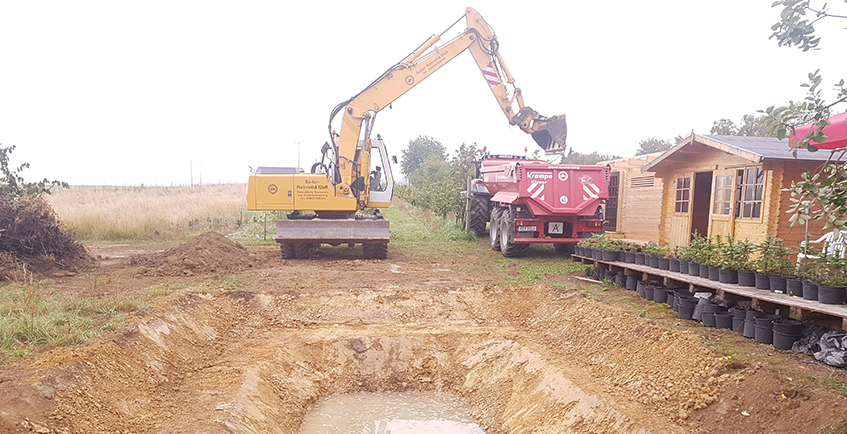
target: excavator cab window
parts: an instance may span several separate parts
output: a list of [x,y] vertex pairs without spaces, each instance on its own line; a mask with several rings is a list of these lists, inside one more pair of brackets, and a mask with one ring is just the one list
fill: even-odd
[[[370,191],[374,191],[381,192],[386,190],[387,186],[387,180],[383,168],[379,165],[375,165],[370,173]],[[382,159],[381,150],[376,147],[371,148],[371,161],[375,163],[381,163]]]

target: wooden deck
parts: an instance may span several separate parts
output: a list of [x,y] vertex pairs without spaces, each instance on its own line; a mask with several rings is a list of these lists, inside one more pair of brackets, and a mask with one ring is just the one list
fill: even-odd
[[722,283],[705,278],[654,268],[644,265],[621,262],[604,261],[573,254],[571,259],[585,263],[609,265],[611,271],[624,270],[627,275],[639,276],[641,280],[661,283],[667,286],[679,286],[687,283],[690,292],[715,292],[722,300],[735,302],[759,310],[772,313],[779,309],[781,315],[800,320],[813,320],[824,326],[836,329],[847,330],[847,305],[835,305],[822,303],[797,297],[739,285]]

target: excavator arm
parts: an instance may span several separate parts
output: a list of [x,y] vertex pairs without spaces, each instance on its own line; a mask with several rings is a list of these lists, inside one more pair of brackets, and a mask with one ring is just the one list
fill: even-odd
[[[359,198],[359,209],[366,207],[369,188],[369,178],[362,168],[369,168],[370,148],[369,136],[377,113],[445,65],[467,49],[471,52],[484,78],[509,122],[532,136],[535,141],[548,155],[564,153],[567,131],[565,116],[544,117],[524,104],[523,97],[519,88],[514,87],[514,79],[508,69],[498,49],[499,44],[492,29],[475,9],[468,7],[466,11],[467,28],[450,41],[436,47],[442,35],[434,35],[407,57],[390,68],[356,96],[338,105],[331,115],[330,124],[339,111],[343,110],[340,135],[333,137],[338,175],[337,185],[346,191],[348,187]],[[507,87],[507,83],[513,86],[511,93]]]

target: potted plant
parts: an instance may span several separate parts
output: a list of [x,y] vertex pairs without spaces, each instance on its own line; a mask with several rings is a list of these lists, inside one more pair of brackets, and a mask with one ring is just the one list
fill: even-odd
[[844,268],[847,266],[847,260],[837,255],[829,255],[824,262],[826,271],[826,276],[822,284],[818,284],[818,302],[829,304],[843,304],[845,300],[845,294],[847,290],[847,269]]
[[727,235],[727,243],[722,246],[720,253],[720,282],[724,283],[739,284],[743,275],[744,286],[755,286],[754,273],[751,271],[754,267],[749,258],[753,252],[753,244],[746,240],[739,242],[732,237]]
[[626,263],[635,263],[635,259],[636,251],[639,247],[633,243],[622,242],[623,256],[623,261]]
[[724,245],[721,235],[718,235],[713,239],[709,237],[711,257],[705,262],[708,266],[708,278],[713,281],[720,281],[720,266],[721,262],[720,253]]
[[685,274],[690,274],[689,269],[690,262],[691,258],[691,250],[690,246],[679,246],[677,249],[676,256],[679,262],[679,272]]
[[645,254],[645,264],[653,268],[659,268],[659,258],[658,254],[661,250],[661,246],[657,243],[653,241],[648,241],[643,247],[642,245],[642,250]]
[[757,262],[757,266],[759,273],[756,277],[756,289],[767,289],[774,292],[785,293],[785,278],[783,273],[790,273],[794,266],[794,262],[786,259],[786,256],[790,254],[790,250],[783,246],[783,240],[779,238],[768,235],[764,241],[758,245],[759,258]]

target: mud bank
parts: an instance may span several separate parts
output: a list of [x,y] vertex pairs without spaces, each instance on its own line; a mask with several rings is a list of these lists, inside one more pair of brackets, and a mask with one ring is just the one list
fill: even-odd
[[122,337],[75,350],[58,350],[43,356],[40,366],[73,364],[73,379],[57,382],[46,375],[41,384],[55,384],[56,409],[50,426],[70,432],[189,432],[296,433],[309,405],[323,395],[361,391],[442,391],[457,394],[471,404],[473,415],[489,433],[687,432],[679,423],[692,411],[714,402],[722,384],[734,379],[720,371],[720,362],[690,334],[669,335],[648,322],[588,299],[576,292],[558,292],[545,287],[497,289],[475,289],[422,293],[389,288],[379,290],[276,293],[225,291],[176,297],[149,314]]

